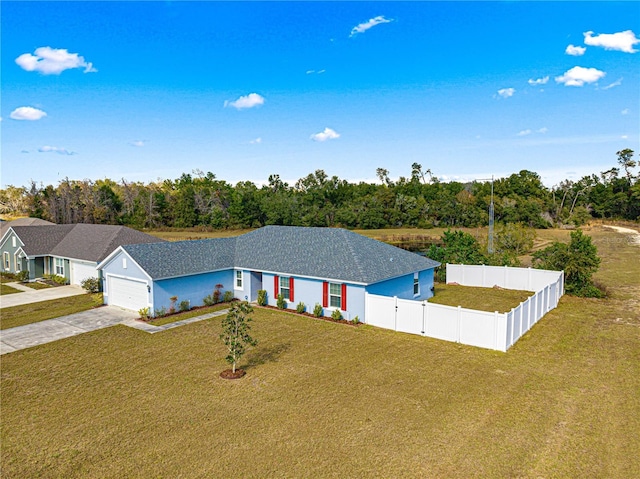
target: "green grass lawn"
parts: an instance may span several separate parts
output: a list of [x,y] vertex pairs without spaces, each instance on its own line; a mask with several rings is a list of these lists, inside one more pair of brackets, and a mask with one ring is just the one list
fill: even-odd
[[217,375],[226,368],[224,347],[219,339],[220,319],[208,320],[152,335],[120,325],[1,356],[1,454],[3,477],[33,478],[208,477],[233,478],[298,477],[313,478],[533,478],[550,477],[627,478],[640,477],[640,320],[636,310],[640,290],[639,248],[624,243],[620,234],[593,229],[590,233],[604,258],[598,277],[613,293],[605,300],[589,300],[567,297],[505,354],[366,326],[353,328],[265,309],[255,309],[252,335],[260,341],[240,362],[248,374],[238,381],[225,381]]
[[85,294],[52,300],[5,308],[0,311],[0,330],[37,322],[83,311],[102,305],[102,293],[97,293],[93,294]]
[[31,288],[35,290],[38,290],[45,289],[53,287],[51,285],[39,282],[27,282],[29,283],[24,283],[24,285]]
[[194,317],[229,308],[230,303],[223,303],[211,307],[201,308],[193,310],[175,314],[170,316],[161,317],[148,321],[149,324],[156,326],[160,326],[171,323],[184,320]]
[[13,287],[3,283],[0,283],[0,295],[4,295],[18,293],[23,292]]
[[502,313],[510,311],[535,293],[531,292],[493,288],[471,287],[436,283],[435,287],[434,296],[428,300],[433,303],[451,306],[461,306],[465,308],[473,309],[491,312],[497,311]]

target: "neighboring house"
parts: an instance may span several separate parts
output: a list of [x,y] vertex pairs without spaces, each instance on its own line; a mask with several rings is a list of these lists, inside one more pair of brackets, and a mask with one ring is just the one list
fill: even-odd
[[0,238],[2,238],[10,226],[33,226],[54,225],[54,223],[38,218],[24,217],[26,218],[19,218],[14,220],[8,221],[3,221],[0,225]]
[[234,297],[255,302],[259,289],[267,290],[268,305],[275,306],[279,294],[283,295],[289,309],[294,309],[299,302],[304,302],[310,313],[316,304],[322,305],[327,316],[338,308],[346,319],[365,318],[365,292],[408,299],[424,300],[432,296],[434,269],[440,264],[427,258],[343,229],[329,228],[267,226],[237,237],[149,244],[125,245],[118,248],[97,267],[102,273],[105,303],[135,310],[148,307],[151,313],[171,305],[170,297],[177,296],[179,301],[188,300],[192,307],[202,305],[204,297],[211,294],[219,283],[224,291],[233,291]]
[[123,226],[85,224],[10,226],[0,239],[0,250],[2,257],[2,271],[17,273],[28,270],[30,282],[47,274],[54,274],[65,277],[70,284],[80,284],[82,280],[91,277],[100,277],[97,265],[120,245],[134,243],[148,243],[164,241],[156,237]]

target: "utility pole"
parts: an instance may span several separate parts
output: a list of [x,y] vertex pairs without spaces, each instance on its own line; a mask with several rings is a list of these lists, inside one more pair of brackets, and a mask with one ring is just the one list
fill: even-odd
[[[489,254],[494,254],[494,192],[494,177],[492,174],[491,180],[491,196],[489,208],[489,226],[488,237],[487,250]],[[480,179],[476,181],[489,181],[489,179]]]

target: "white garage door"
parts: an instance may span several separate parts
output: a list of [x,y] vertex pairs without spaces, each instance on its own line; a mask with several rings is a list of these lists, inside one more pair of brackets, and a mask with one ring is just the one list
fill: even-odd
[[148,293],[146,283],[128,279],[108,276],[107,280],[108,296],[108,304],[118,306],[130,310],[137,311],[148,306]]
[[71,267],[71,283],[73,284],[80,285],[83,280],[90,277],[97,278],[99,273],[96,270],[96,264],[91,264],[71,262],[70,269]]

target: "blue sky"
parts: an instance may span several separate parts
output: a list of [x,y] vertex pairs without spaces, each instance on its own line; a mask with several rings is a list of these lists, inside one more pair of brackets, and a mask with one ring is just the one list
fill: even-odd
[[616,152],[627,147],[640,153],[640,2],[152,2],[1,2],[2,185],[26,185],[30,180],[54,184],[63,179],[110,179],[149,182],[202,169],[232,183],[247,180],[261,183],[274,173],[290,183],[318,169],[351,181],[373,181],[377,167],[388,168],[391,177],[410,176],[411,164],[417,161],[439,178],[464,180],[506,175],[525,169],[539,172],[547,186],[616,166]]

